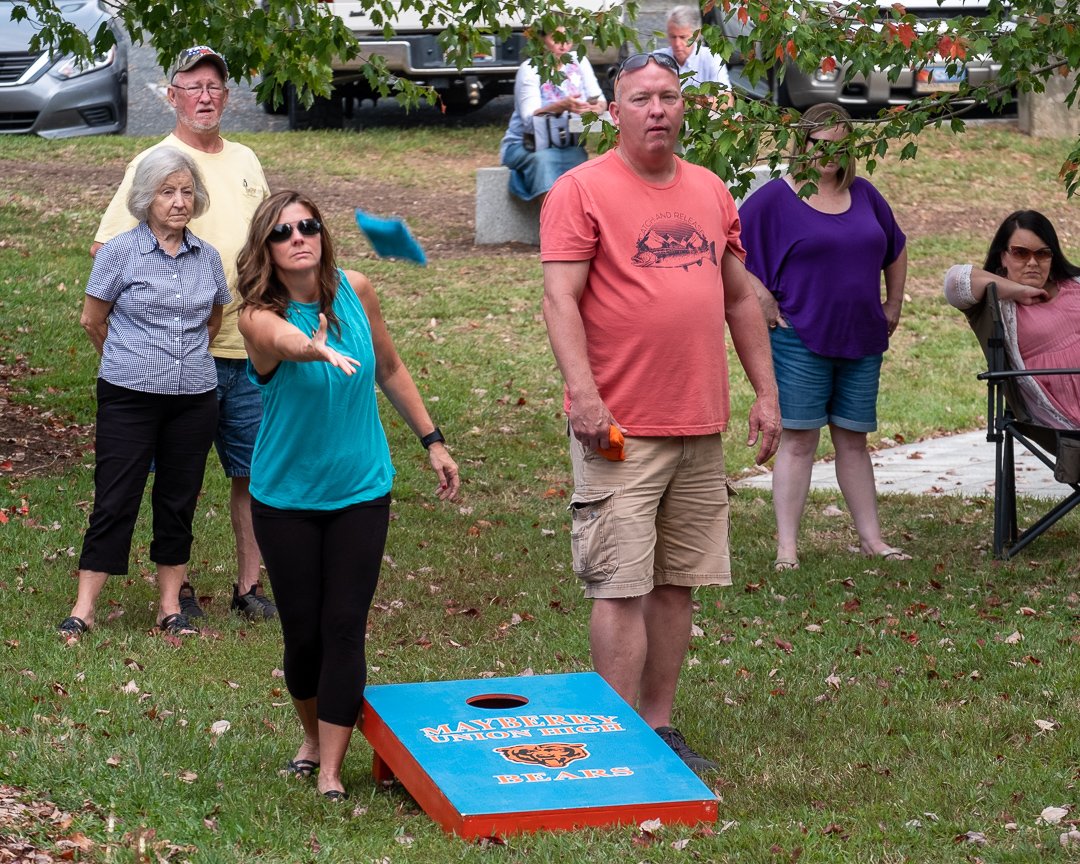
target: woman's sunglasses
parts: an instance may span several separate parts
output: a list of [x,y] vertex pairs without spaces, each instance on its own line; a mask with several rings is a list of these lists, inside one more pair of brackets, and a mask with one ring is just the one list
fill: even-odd
[[677,77],[680,73],[678,64],[671,55],[663,52],[644,52],[630,55],[621,63],[615,82],[625,72],[635,71],[647,65],[651,59],[659,65],[673,72]]
[[1007,252],[1021,264],[1025,264],[1032,258],[1041,263],[1049,261],[1053,258],[1053,253],[1051,249],[1047,247],[1036,249],[1031,249],[1027,247],[1013,245],[1008,247]]
[[287,223],[276,224],[270,230],[268,237],[269,243],[281,243],[286,241],[291,237],[294,227],[304,236],[313,236],[321,234],[322,228],[321,222],[315,218],[305,218],[293,224]]

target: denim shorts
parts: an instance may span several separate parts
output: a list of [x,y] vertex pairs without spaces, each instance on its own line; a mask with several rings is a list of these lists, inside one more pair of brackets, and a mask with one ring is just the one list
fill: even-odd
[[782,427],[786,429],[817,429],[829,424],[851,431],[866,433],[877,430],[876,406],[883,355],[879,354],[857,359],[836,358],[816,354],[808,349],[791,326],[771,329],[770,334],[773,361],[779,393]]
[[215,358],[218,380],[216,393],[219,405],[219,419],[214,443],[226,477],[250,477],[253,452],[262,417],[262,404],[260,392],[247,376],[247,360]]

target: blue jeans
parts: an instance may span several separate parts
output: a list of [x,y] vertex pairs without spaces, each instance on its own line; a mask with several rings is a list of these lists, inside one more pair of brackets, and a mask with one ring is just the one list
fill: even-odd
[[502,163],[511,169],[509,187],[512,194],[525,201],[531,200],[547,192],[558,178],[565,172],[587,160],[588,156],[583,147],[549,148],[533,151],[526,150],[522,144],[511,142],[503,148]]
[[260,392],[247,376],[247,360],[215,358],[218,380],[216,391],[219,409],[219,417],[214,444],[226,475],[231,478],[250,476],[252,456],[262,417],[262,405]]

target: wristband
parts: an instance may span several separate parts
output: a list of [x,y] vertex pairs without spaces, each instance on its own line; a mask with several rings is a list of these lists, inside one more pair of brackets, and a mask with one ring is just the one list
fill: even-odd
[[420,438],[420,443],[426,450],[433,444],[439,442],[445,443],[445,439],[438,427],[436,427],[432,432]]

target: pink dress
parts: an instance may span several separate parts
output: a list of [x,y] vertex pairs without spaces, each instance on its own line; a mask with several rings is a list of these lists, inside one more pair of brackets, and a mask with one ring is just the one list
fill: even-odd
[[[1080,282],[1072,279],[1058,283],[1059,292],[1054,299],[1046,303],[1030,306],[1017,305],[1017,341],[1021,356],[1028,369],[1080,368]],[[1043,376],[1036,379],[1054,406],[1073,422],[1073,428],[1080,429],[1080,375]]]

